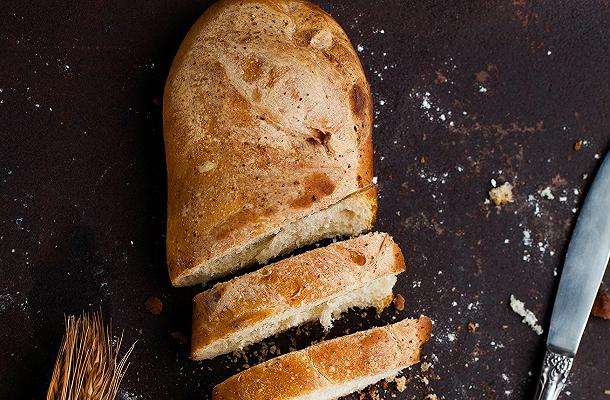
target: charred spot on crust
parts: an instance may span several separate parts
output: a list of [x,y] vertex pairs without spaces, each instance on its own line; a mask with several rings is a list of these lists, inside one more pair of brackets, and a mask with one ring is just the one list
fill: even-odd
[[320,199],[333,193],[335,189],[335,185],[325,173],[316,173],[307,178],[304,183],[304,191],[303,195],[296,199],[290,205],[294,207],[304,208],[308,207]]
[[349,253],[351,260],[358,265],[362,266],[365,265],[366,261],[366,256],[358,252],[352,250]]
[[359,84],[355,84],[351,90],[350,97],[350,101],[352,112],[357,116],[363,118],[364,116],[364,112],[367,106],[367,97],[363,88]]

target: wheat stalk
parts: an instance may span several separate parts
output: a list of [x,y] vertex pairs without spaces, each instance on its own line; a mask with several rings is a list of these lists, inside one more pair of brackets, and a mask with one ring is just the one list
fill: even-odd
[[114,400],[117,394],[122,379],[128,367],[127,360],[134,347],[135,343],[130,347],[119,361],[119,353],[123,338],[122,334],[113,346],[111,323],[106,329],[101,311],[91,314],[84,314],[78,319],[71,315],[65,317],[66,332],[62,341],[47,394],[47,400]]

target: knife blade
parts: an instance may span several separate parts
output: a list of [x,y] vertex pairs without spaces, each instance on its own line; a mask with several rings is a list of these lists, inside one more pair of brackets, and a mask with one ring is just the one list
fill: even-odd
[[592,307],[610,257],[610,155],[607,154],[588,192],[578,217],[568,248],[562,271],[558,290],[553,308],[549,332],[546,343],[547,351],[545,355],[535,400],[553,400],[557,399],[566,382],[575,355],[586,326]]

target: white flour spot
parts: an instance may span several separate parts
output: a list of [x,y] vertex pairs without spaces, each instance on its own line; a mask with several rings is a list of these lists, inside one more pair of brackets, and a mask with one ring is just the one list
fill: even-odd
[[530,208],[534,208],[534,214],[537,218],[541,216],[540,205],[538,201],[534,196],[534,195],[529,194],[527,199],[528,205]]
[[517,314],[523,318],[522,322],[530,326],[535,333],[541,336],[543,332],[543,328],[537,323],[538,321],[537,317],[535,316],[533,312],[525,308],[525,304],[521,301],[511,294],[510,301],[510,305],[513,311]]
[[540,196],[549,200],[553,200],[555,198],[552,192],[551,191],[550,187],[546,187],[546,188],[538,192]]
[[121,389],[118,394],[118,398],[121,400],[138,400],[144,398],[140,395],[136,395],[125,390]]

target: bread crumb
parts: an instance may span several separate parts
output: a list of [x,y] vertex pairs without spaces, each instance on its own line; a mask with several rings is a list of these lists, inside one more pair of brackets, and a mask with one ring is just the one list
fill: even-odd
[[498,187],[493,187],[489,192],[489,199],[493,202],[495,206],[501,206],[510,203],[514,203],[513,195],[512,191],[513,187],[510,183],[506,182],[504,184]]
[[438,85],[440,85],[447,82],[448,79],[447,78],[442,72],[437,70],[435,73],[436,74],[435,83]]
[[418,376],[418,377],[423,384],[427,386],[428,384],[429,386],[429,379],[427,377],[423,376]]
[[467,326],[467,331],[470,333],[475,333],[478,327],[478,324],[471,322],[469,322]]
[[431,365],[431,364],[427,362],[422,362],[420,366],[420,370],[423,372],[427,372],[430,369]]
[[606,395],[610,395],[610,389],[606,389],[605,391],[604,389],[604,394]]
[[394,297],[393,302],[393,304],[394,308],[398,311],[403,311],[405,307],[405,301],[404,297],[400,294],[398,294]]
[[573,149],[576,151],[580,151],[582,147],[584,141],[580,140],[576,142],[575,142],[573,146]]
[[151,313],[154,315],[158,315],[161,313],[162,309],[162,303],[160,299],[156,297],[155,297],[150,296],[144,303],[145,308]]
[[507,325],[503,325],[502,324],[501,329],[506,330],[510,327]]
[[524,303],[511,294],[510,301],[510,305],[513,311],[517,314],[523,318],[522,322],[530,326],[535,333],[542,336],[543,328],[537,324],[538,320],[534,313],[527,309],[525,307]]
[[394,382],[396,383],[396,387],[398,391],[402,393],[403,392],[407,389],[406,388],[407,380],[405,376],[401,377],[395,378]]
[[610,319],[610,297],[607,292],[600,290],[597,295],[592,309],[591,314],[596,317],[604,319]]
[[429,394],[423,399],[426,400],[439,400],[437,395],[435,394]]

